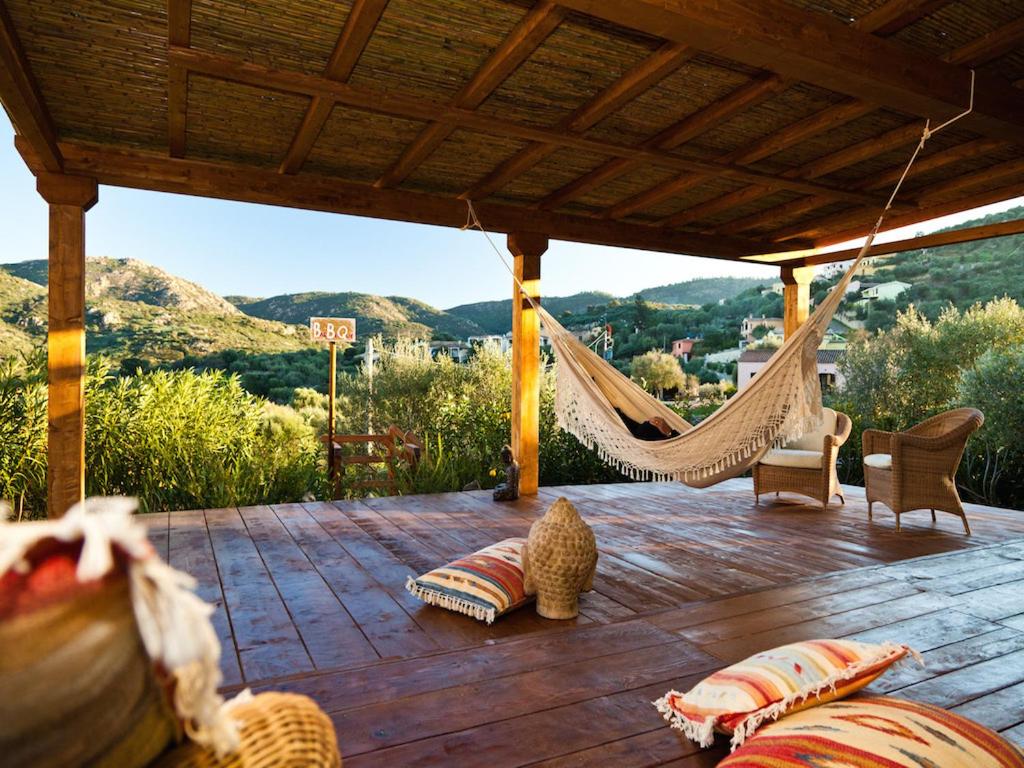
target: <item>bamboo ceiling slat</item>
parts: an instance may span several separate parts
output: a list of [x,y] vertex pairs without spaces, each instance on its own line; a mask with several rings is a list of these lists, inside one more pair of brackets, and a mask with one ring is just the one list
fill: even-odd
[[735,219],[755,214],[799,197],[789,192],[784,191],[772,194],[770,193],[748,203],[739,205],[703,218],[697,223],[687,225],[687,227],[702,230],[713,230]]
[[797,84],[741,113],[712,131],[703,134],[692,142],[691,146],[707,152],[709,156],[720,155],[757,144],[757,140],[819,112],[844,100],[837,94],[803,84]]
[[193,75],[189,81],[189,115],[187,141],[189,156],[206,159],[220,159],[262,167],[276,167],[286,151],[308,103],[307,99],[270,92],[264,90]]
[[421,97],[448,101],[468,81],[526,12],[525,8],[499,0],[390,0],[349,81],[353,84],[378,90],[414,93]]
[[402,184],[403,188],[427,192],[437,192],[452,196],[459,194],[474,181],[511,154],[521,149],[526,144],[517,141],[457,130]]
[[600,209],[614,204],[620,200],[627,198],[650,187],[676,177],[677,173],[659,168],[641,167],[617,178],[579,198],[580,203]]
[[[923,121],[914,121],[906,116],[885,110],[878,110],[870,114],[809,138],[768,158],[751,166],[758,170],[771,173],[781,172],[786,169],[799,167],[825,156],[875,137],[895,128],[913,123],[923,126]],[[912,147],[913,142],[908,140],[906,147]]]
[[299,2],[281,2],[277,0],[192,0],[191,45],[207,51],[235,56],[261,65],[313,74],[319,73],[324,69],[351,6],[351,0],[303,0]]
[[698,56],[685,64],[676,72],[591,129],[589,135],[611,141],[623,141],[638,145],[688,115],[695,113],[750,81],[746,75],[719,67],[706,56]]
[[336,106],[327,121],[304,166],[311,173],[339,176],[357,181],[372,182],[398,158],[404,149],[426,124],[420,121],[407,120]]
[[1009,53],[993,61],[981,70],[987,73],[994,74],[1014,83],[1024,79],[1024,44]]
[[685,208],[689,208],[745,187],[747,185],[730,180],[709,178],[702,181],[699,185],[644,209],[643,213],[656,221]]
[[165,3],[140,4],[135,0],[87,0],[74,5],[26,0],[4,0],[18,31],[32,71],[39,83],[61,138],[82,138],[148,149],[166,146],[166,47],[167,23]]
[[898,40],[939,58],[1021,16],[1024,9],[1017,0],[963,0],[949,4],[913,24],[893,37]]
[[[902,147],[866,160],[848,168],[838,170],[821,178],[837,184],[858,185],[862,183],[870,184],[877,175],[890,169],[905,165],[913,148],[912,144],[907,147]],[[921,156],[921,160],[938,155],[946,150],[970,141],[973,137],[969,132],[958,130],[954,125],[945,131],[935,134],[929,139]],[[912,169],[910,179],[916,178],[918,170]]]
[[658,41],[639,41],[610,34],[606,25],[597,25],[579,17],[570,16],[506,79],[480,107],[480,111],[520,122],[546,126],[555,126],[575,109],[612,84],[624,73],[649,56],[658,46]]
[[606,156],[567,149],[563,149],[556,152],[506,186],[495,195],[497,199],[520,202],[526,200],[534,201],[542,198],[576,178],[585,174],[607,161]]

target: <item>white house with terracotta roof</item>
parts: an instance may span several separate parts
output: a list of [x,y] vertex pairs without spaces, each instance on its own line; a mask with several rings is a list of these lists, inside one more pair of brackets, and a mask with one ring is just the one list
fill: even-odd
[[[738,359],[737,374],[737,388],[741,390],[750,383],[765,366],[776,350],[771,348],[745,349]],[[838,369],[838,363],[845,354],[845,349],[838,348],[818,349],[817,356],[817,366],[819,378],[823,389],[844,385],[845,381]]]
[[911,284],[896,280],[864,287],[860,294],[862,298],[870,300],[893,300],[903,293],[911,288]]

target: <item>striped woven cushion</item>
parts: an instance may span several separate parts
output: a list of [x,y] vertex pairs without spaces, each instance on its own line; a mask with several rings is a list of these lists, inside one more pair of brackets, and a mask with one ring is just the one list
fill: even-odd
[[471,616],[490,624],[499,616],[521,606],[531,598],[525,595],[523,581],[522,552],[526,542],[526,538],[510,538],[426,573],[415,579],[409,578],[406,585],[408,591],[427,603]]
[[733,735],[732,744],[734,749],[765,720],[844,697],[870,683],[891,665],[911,651],[907,646],[890,644],[876,645],[843,640],[827,640],[801,641],[760,653],[711,675],[685,694],[671,691],[654,703],[666,719],[690,739],[706,747],[712,743],[714,730]]
[[741,747],[719,764],[719,768],[789,768],[828,766],[832,768],[1024,768],[1024,753],[992,731],[959,715],[928,705],[892,698],[857,697],[797,713],[763,727]]

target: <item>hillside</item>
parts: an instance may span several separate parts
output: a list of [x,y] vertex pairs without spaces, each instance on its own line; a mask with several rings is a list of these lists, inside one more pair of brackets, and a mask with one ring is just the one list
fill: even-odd
[[[463,318],[473,323],[489,334],[503,334],[511,330],[511,299],[479,302],[457,306],[446,310],[448,314]],[[556,316],[568,312],[575,314],[585,312],[589,308],[608,304],[616,299],[611,294],[591,291],[564,297],[543,297],[543,306]]]
[[[138,260],[89,257],[86,266],[86,323],[88,352],[101,352],[129,366],[158,364],[177,361],[188,355],[208,355],[229,349],[260,353],[293,351],[309,347],[303,328],[250,317],[238,311],[233,305],[196,284],[174,276]],[[47,262],[41,260],[0,265],[0,356],[24,352],[44,344],[47,321],[46,300]]]
[[663,304],[688,305],[702,305],[732,298],[749,289],[759,286],[772,281],[758,278],[714,277],[712,278],[699,278],[687,281],[646,289],[640,292],[641,297],[648,301]]
[[[731,298],[751,288],[764,284],[765,280],[754,278],[717,277],[713,278],[702,278],[646,289],[639,293],[644,299],[653,303],[671,305],[701,305]],[[450,314],[457,315],[473,322],[489,333],[507,333],[511,328],[511,299],[497,301],[481,302],[456,306],[446,311]],[[563,297],[543,297],[544,307],[556,317],[568,312],[574,315],[587,315],[596,307],[612,306],[630,300],[624,297],[617,298],[608,293],[590,291]]]
[[482,333],[480,326],[468,319],[445,312],[415,299],[393,296],[387,297],[351,292],[333,293],[321,292],[281,295],[263,299],[248,299],[241,297],[233,297],[241,311],[254,317],[295,324],[308,324],[309,318],[314,316],[337,317],[355,317],[357,321],[357,335],[364,338],[378,333],[388,337],[430,338],[440,335],[463,339],[468,336]]

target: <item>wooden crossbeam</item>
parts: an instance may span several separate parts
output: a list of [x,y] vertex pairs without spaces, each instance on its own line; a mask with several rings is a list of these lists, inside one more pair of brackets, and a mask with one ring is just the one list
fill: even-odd
[[852,24],[857,28],[869,31],[881,36],[887,36],[895,33],[919,19],[931,14],[949,4],[953,0],[890,0],[857,20]]
[[[920,136],[922,129],[920,124],[914,123],[894,129],[879,137],[866,140],[808,163],[798,168],[787,171],[783,175],[797,178],[812,179],[858,163],[866,159],[883,154],[897,147],[907,144]],[[740,189],[678,212],[666,217],[659,222],[663,226],[682,226],[768,195],[773,191],[770,187],[753,186]],[[810,207],[797,210],[811,210],[815,206],[829,204],[830,200],[820,197],[808,197],[801,200],[810,202]],[[724,225],[714,231],[726,231],[730,225]]]
[[[830,201],[817,197],[809,196],[774,207],[753,215],[732,221],[720,228],[721,232],[736,234],[769,226],[774,222],[828,205]],[[909,178],[967,159],[1009,147],[1010,143],[991,139],[976,139],[950,148],[934,155],[918,158],[907,177]],[[901,176],[905,168],[905,163],[901,163],[877,174],[872,174],[869,178],[854,186],[859,189],[872,190],[890,188]],[[871,143],[870,139],[863,143]]]
[[0,101],[7,112],[17,133],[30,142],[46,170],[59,173],[62,169],[62,160],[58,147],[55,127],[18,37],[12,20],[2,0],[0,0]]
[[[679,146],[709,129],[788,87],[793,83],[773,73],[759,77],[659,133],[649,141],[654,147],[669,148]],[[726,154],[720,159],[732,163],[752,163],[792,146],[821,132],[844,124],[870,112],[874,107],[857,100],[848,100],[816,115],[788,126],[750,146]],[[904,0],[889,0],[873,12],[853,22],[852,26],[867,32],[878,34],[891,34],[925,14],[934,3],[915,3]],[[641,192],[605,209],[601,215],[606,218],[621,218],[700,185],[709,176],[691,175],[686,178],[673,179]],[[548,196],[540,207],[553,209],[636,167],[621,166],[617,168],[599,168]]]
[[[543,0],[531,9],[481,67],[452,100],[452,107],[473,111],[511,74],[523,63],[561,22],[566,12],[550,0]],[[456,128],[453,124],[433,122],[416,137],[390,169],[377,180],[376,186],[386,188],[398,185],[435,151]]]
[[471,109],[443,105],[436,102],[392,93],[374,91],[314,75],[273,69],[222,55],[203,52],[196,49],[171,46],[168,53],[170,60],[185,67],[191,72],[268,89],[309,96],[323,96],[357,109],[427,122],[440,127],[435,132],[430,126],[421,133],[422,141],[429,142],[458,128],[525,141],[573,148],[601,155],[623,158],[680,172],[709,174],[751,183],[771,184],[807,194],[819,194],[856,203],[870,204],[880,202],[875,195],[834,186],[771,175],[735,165],[690,159],[665,151],[657,151],[591,138],[575,133],[544,129],[510,121]]
[[[784,89],[789,84],[776,76],[767,76],[754,79],[742,87],[678,121],[644,142],[643,147],[665,150],[677,147]],[[638,167],[636,163],[625,163],[618,160],[611,160],[550,194],[539,203],[538,208],[550,210],[557,208]]]
[[[169,152],[172,157],[184,157],[186,149],[187,125],[188,71],[184,68],[171,60],[168,71],[168,138]],[[191,38],[191,0],[168,0],[168,43],[172,46],[189,46]]]
[[[58,144],[65,158],[67,171],[96,178],[101,184],[217,198],[461,228],[466,221],[466,203],[455,198],[377,187],[314,174],[288,175],[225,162],[213,162],[172,158],[156,153],[118,149],[80,142]],[[773,251],[771,244],[761,241],[667,231],[651,226],[601,220],[482,201],[475,206],[483,224],[495,232],[541,231],[556,239],[734,260],[745,255]],[[30,167],[37,165],[27,144],[20,147]],[[784,249],[797,247],[788,242]]]
[[944,58],[948,63],[963,65],[970,67],[979,67],[1009,52],[1020,44],[1024,39],[1024,16],[1010,23],[1006,24],[960,48],[952,54]]
[[[871,103],[939,121],[959,114],[970,100],[971,78],[965,68],[929,56],[900,43],[874,36],[819,12],[798,8],[781,0],[590,0],[558,0],[564,7],[669,40],[698,47],[748,65],[769,69],[786,78],[798,79]],[[1024,95],[999,78],[978,73],[973,110],[962,126],[985,136],[1024,143]]]
[[[678,69],[695,54],[692,48],[667,42],[656,51],[564,119],[555,128],[560,131],[583,132],[620,108]],[[465,199],[483,199],[504,186],[554,152],[558,147],[544,144],[532,143],[509,158],[481,179],[461,196]]]
[[[941,232],[874,245],[867,252],[866,256],[876,256],[915,250],[958,244],[1019,234],[1024,233],[1024,219],[1018,219]],[[813,266],[852,259],[861,251],[860,246],[831,252],[802,255],[797,259],[770,262],[781,266]]]
[[[348,80],[387,6],[388,0],[355,0],[323,73],[324,78],[343,82]],[[280,173],[297,173],[304,164],[329,117],[334,105],[333,100],[319,96],[313,96],[279,169]]]
[[[1008,183],[1016,181],[1016,177],[1024,177],[1024,157],[1020,159],[1000,164],[957,177],[930,187],[919,195],[918,202],[919,208],[923,209],[933,205],[941,204],[940,198],[953,194],[970,190],[978,185],[1003,180]],[[878,214],[879,210],[870,208],[843,212],[800,223],[766,234],[773,242],[780,242],[792,237],[811,238],[832,238],[835,230],[844,229],[856,223],[872,221]],[[929,218],[918,211],[910,211],[911,223]],[[843,242],[833,238],[831,242]]]
[[[799,122],[761,142],[751,151],[724,157],[722,161],[742,163],[755,162],[803,139],[816,135],[837,125],[870,113],[875,107],[865,102],[854,99],[818,113],[815,117]],[[921,126],[911,124],[827,156],[816,162],[820,165],[795,173],[798,178],[815,178],[910,142],[920,136]],[[985,62],[990,54],[1004,52],[1009,40],[1015,41],[1018,34],[1024,35],[1024,24],[1019,24],[1020,29],[1008,34],[991,33],[960,47],[945,57],[946,60],[962,62],[974,67]],[[668,226],[682,226],[727,209],[731,199],[738,205],[755,198],[751,190],[739,190],[735,192],[678,212],[664,219],[661,223]],[[813,210],[815,206],[809,202],[802,206],[794,206],[788,210]],[[826,197],[818,197],[816,205],[821,207],[832,202]],[[801,136],[800,127],[805,129]]]

